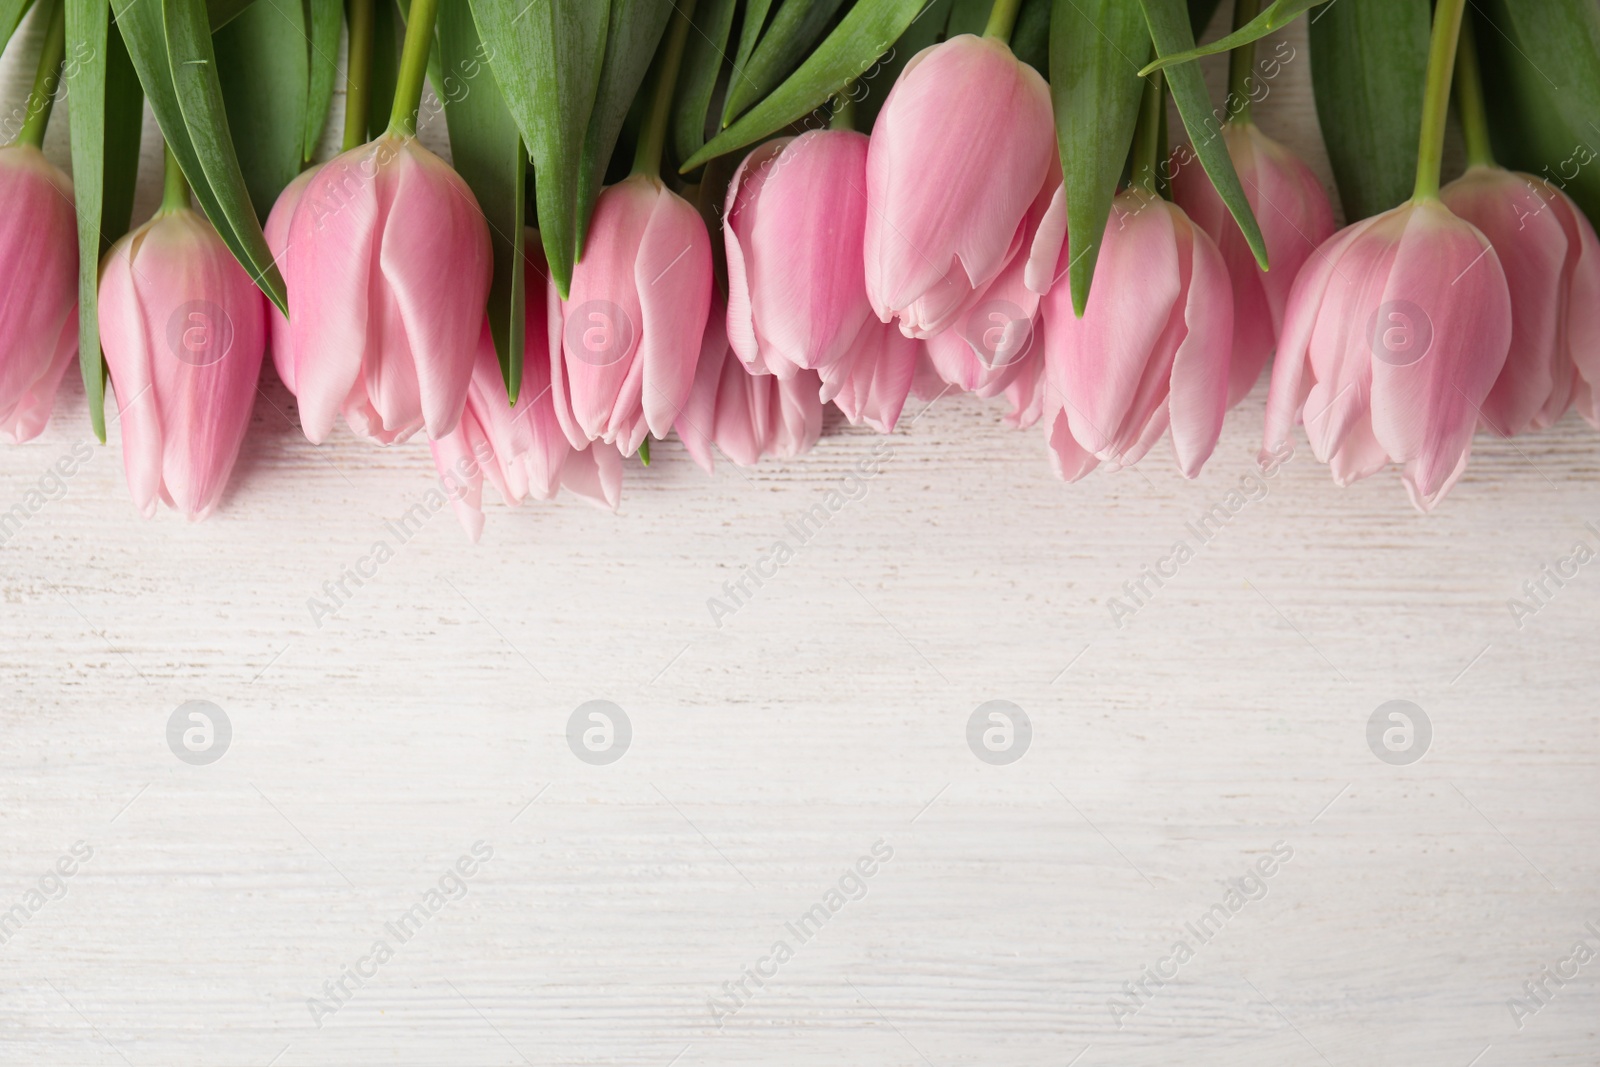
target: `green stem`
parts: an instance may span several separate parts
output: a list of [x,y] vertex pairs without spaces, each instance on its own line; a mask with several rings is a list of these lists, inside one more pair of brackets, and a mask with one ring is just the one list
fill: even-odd
[[27,103],[26,118],[16,142],[37,147],[42,146],[60,76],[62,62],[64,55],[65,9],[64,0],[54,0],[55,6],[49,14],[49,23],[39,59],[34,82]]
[[169,146],[164,146],[164,180],[163,195],[159,215],[190,208],[190,187],[178,163]]
[[1464,18],[1457,50],[1456,67],[1456,102],[1469,166],[1485,165],[1492,166],[1495,162],[1490,141],[1486,111],[1475,43],[1474,29],[1470,18]]
[[1413,200],[1433,199],[1438,196],[1445,128],[1456,49],[1465,0],[1438,0],[1434,13],[1426,80],[1426,84]]
[[985,37],[999,40],[1003,42],[1009,42],[1021,5],[1021,0],[994,0],[984,33]]
[[388,133],[405,137],[414,137],[429,54],[434,40],[434,28],[439,0],[413,0],[407,15],[405,38],[396,82]]
[[364,143],[367,139],[371,89],[371,70],[374,40],[374,0],[350,0],[349,16],[346,94],[342,150],[348,151]]
[[659,177],[672,101],[695,4],[693,0],[675,5],[675,11],[655,61],[649,108],[636,149],[632,174]]
[[[1237,47],[1230,53],[1228,94],[1226,99],[1227,121],[1243,124],[1250,122],[1250,84],[1255,58],[1255,41]],[[1236,0],[1233,28],[1238,30],[1255,18],[1259,11],[1259,0]]]
[[1131,174],[1130,185],[1152,193],[1156,193],[1156,178],[1161,136],[1161,114],[1164,102],[1164,84],[1161,72],[1157,70],[1146,78],[1132,145]]
[[856,113],[855,101],[851,94],[853,83],[834,97],[834,103],[828,123],[830,129],[847,131],[855,129]]

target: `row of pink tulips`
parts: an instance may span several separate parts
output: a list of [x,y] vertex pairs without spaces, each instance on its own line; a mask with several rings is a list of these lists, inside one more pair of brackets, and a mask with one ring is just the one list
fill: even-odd
[[[101,334],[120,413],[128,480],[140,511],[152,515],[158,499],[196,519],[215,507],[242,442],[267,344],[311,442],[325,441],[340,416],[354,434],[387,445],[426,431],[441,473],[465,470],[454,504],[474,538],[481,529],[484,479],[510,504],[565,488],[615,507],[625,458],[674,430],[709,471],[713,444],[736,463],[800,454],[817,441],[825,402],[884,434],[894,429],[910,394],[929,399],[953,390],[1009,399],[1013,425],[1042,425],[1057,471],[1068,480],[1137,463],[1167,433],[1181,473],[1194,478],[1216,446],[1225,411],[1249,393],[1275,351],[1263,447],[1280,447],[1297,421],[1342,485],[1398,463],[1415,504],[1431,508],[1460,475],[1479,426],[1507,436],[1550,425],[1575,403],[1590,422],[1600,421],[1600,246],[1586,217],[1549,182],[1479,163],[1451,185],[1336,233],[1327,195],[1307,166],[1245,119],[1221,130],[1264,235],[1272,268],[1262,272],[1200,167],[1174,165],[1169,202],[1138,181],[1116,198],[1084,315],[1076,316],[1064,276],[1079,243],[1069,239],[1047,84],[998,40],[961,35],[913,58],[886,100],[871,137],[846,129],[817,130],[759,145],[739,166],[722,205],[727,294],[718,291],[711,238],[698,210],[646,169],[603,191],[566,299],[530,264],[525,385],[515,406],[507,403],[484,315],[492,265],[487,227],[466,184],[413,137],[392,132],[301,175],[279,198],[265,229],[288,286],[290,317],[272,310],[171,175],[162,211],[111,249],[101,271]],[[32,147],[0,149],[0,201],[23,206],[0,219],[0,427],[15,441],[40,433],[76,343],[71,183]]]

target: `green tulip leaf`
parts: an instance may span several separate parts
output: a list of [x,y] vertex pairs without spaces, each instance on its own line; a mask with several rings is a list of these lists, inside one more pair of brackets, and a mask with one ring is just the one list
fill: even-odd
[[31,6],[32,0],[0,0],[0,52],[3,52],[11,37],[20,23],[22,18]]
[[1247,24],[1215,42],[1161,58],[1149,64],[1139,72],[1144,75],[1205,56],[1222,53],[1259,40],[1297,18],[1311,8],[1329,0],[1277,0]]
[[626,117],[644,79],[673,9],[672,0],[612,0],[605,54],[580,164],[576,221],[575,257],[581,258],[591,213]]
[[1364,219],[1398,205],[1411,197],[1415,178],[1430,32],[1430,0],[1337,0],[1320,11],[1309,27],[1312,73],[1318,117],[1346,219]]
[[137,173],[144,97],[121,35],[111,24],[108,0],[67,0],[65,90],[72,102],[68,113],[79,251],[79,362],[94,432],[101,443],[106,440],[104,409],[105,371],[98,330],[98,285],[100,257],[129,227]]
[[1103,235],[1130,148],[1145,82],[1137,74],[1138,62],[1150,53],[1149,33],[1137,0],[1055,0],[1050,39],[1050,82],[1068,210],[1068,233],[1074,235],[1069,280],[1076,314],[1083,315],[1099,250],[1099,239],[1084,239],[1089,235]]
[[737,0],[699,0],[695,9],[692,29],[688,36],[680,72],[677,104],[673,116],[673,141],[678,159],[688,158],[706,142],[706,125],[718,77],[723,68]]
[[867,72],[893,45],[922,11],[926,0],[859,0],[846,16],[789,78],[687,160],[679,171],[690,171],[711,159],[746,146],[798,120]]
[[576,242],[579,168],[601,74],[611,5],[587,0],[471,0],[472,12],[488,52],[491,69],[533,160],[539,230],[553,281],[564,298],[569,289]]
[[839,8],[842,0],[784,0],[752,54],[729,85],[724,108],[723,125],[727,125],[773,89],[809,51]]
[[[1518,43],[1518,54],[1530,69],[1546,82],[1549,98],[1569,128],[1583,131],[1586,139],[1596,132],[1591,124],[1600,119],[1600,6],[1592,0],[1526,0],[1503,5],[1504,24]],[[1480,40],[1496,30],[1478,34]]]
[[208,0],[207,7],[207,15],[210,26],[214,31],[229,24],[251,6],[256,0]]
[[[1233,216],[1260,266],[1268,269],[1267,253],[1261,233],[1232,163],[1198,65],[1187,62],[1165,72],[1172,96],[1189,136],[1193,150],[1220,197]],[[1141,0],[1151,37],[1159,57],[1193,49],[1194,43],[1189,14],[1182,0]]]
[[339,71],[339,47],[343,18],[343,9],[340,0],[305,0],[309,15],[310,37],[308,44],[309,78],[301,163],[308,164],[313,159],[331,109],[332,98]]
[[256,213],[264,219],[283,188],[300,172],[303,156],[309,76],[308,28],[303,20],[307,10],[300,4],[275,1],[253,5],[213,35],[218,79],[242,172]]
[[[754,52],[761,35],[766,26],[773,0],[744,0],[738,45],[734,55],[730,84],[740,79],[745,66]],[[719,128],[728,125],[725,116],[718,124]]]
[[521,386],[525,346],[525,282],[524,235],[527,156],[516,124],[487,65],[485,49],[479,37],[468,0],[440,0],[437,25],[442,65],[449,71],[441,85],[454,167],[471,189],[489,226],[495,270],[488,303],[489,322],[510,401],[514,403]]
[[1018,59],[1034,68],[1048,80],[1048,70],[1053,0],[1023,0],[1010,40],[1010,47]]

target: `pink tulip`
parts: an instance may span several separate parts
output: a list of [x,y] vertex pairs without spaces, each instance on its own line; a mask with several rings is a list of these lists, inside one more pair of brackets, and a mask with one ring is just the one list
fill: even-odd
[[671,429],[691,390],[710,307],[712,284],[711,249],[705,225],[695,208],[652,176],[635,175],[602,191],[595,208],[583,257],[574,267],[569,298],[563,301],[552,291],[551,346],[552,385],[558,417],[575,449],[597,439],[617,446],[625,456],[634,454],[648,433],[661,438]]
[[865,424],[880,433],[891,433],[895,428],[913,384],[920,358],[924,358],[925,343],[905,336],[891,323],[883,323],[869,317],[846,357],[820,371],[822,402],[834,402],[853,425]]
[[126,471],[134,502],[145,517],[153,516],[158,499],[196,521],[209,514],[222,494],[244,438],[255,399],[266,336],[265,299],[204,216],[184,207],[164,210],[117,242],[105,257],[99,288],[99,324],[105,357],[116,392]]
[[17,144],[0,148],[0,287],[0,434],[15,443],[36,438],[48,421],[58,386],[78,347],[77,300],[77,241],[72,182],[33,145]]
[[948,328],[926,340],[927,354],[943,380],[959,389],[986,398],[1004,393],[1029,362],[1043,359],[1036,339],[1040,299],[1051,287],[1066,233],[1066,204],[1058,163],[1052,161],[1049,180],[1041,187],[1019,230],[1019,239],[1003,269],[993,280],[978,288]]
[[789,378],[751,371],[729,347],[718,296],[706,329],[692,390],[676,421],[676,431],[693,459],[710,474],[714,469],[712,443],[738,466],[753,466],[763,457],[790,458],[810,450],[821,436],[822,402],[819,398],[820,383],[815,371],[790,369]]
[[1492,166],[1474,166],[1440,192],[1443,203],[1460,218],[1476,226],[1490,241],[1503,266],[1511,302],[1511,341],[1505,364],[1482,406],[1484,421],[1503,437],[1549,426],[1559,419],[1570,404],[1577,381],[1576,361],[1581,360],[1600,370],[1600,244],[1588,219],[1564,193],[1542,179]]
[[1173,169],[1172,199],[1218,244],[1232,284],[1234,334],[1228,403],[1231,408],[1251,391],[1276,346],[1293,280],[1313,251],[1335,232],[1334,220],[1327,194],[1312,170],[1289,150],[1248,122],[1224,124],[1222,134],[1267,248],[1270,271],[1260,269],[1239,228],[1202,168],[1194,160]]
[[1115,470],[1138,462],[1170,426],[1177,466],[1186,477],[1196,477],[1219,437],[1227,399],[1233,306],[1226,266],[1214,242],[1175,205],[1136,187],[1120,194],[1113,202],[1084,316],[1076,318],[1067,284],[1053,286],[1042,302],[1045,336],[1047,432],[1062,475],[1071,481],[1103,462]]
[[763,143],[742,161],[727,192],[724,232],[730,285],[727,333],[734,350],[746,364],[788,377],[795,369],[816,369],[836,363],[850,348],[872,310],[865,287],[862,253],[867,210],[866,196],[867,136],[851,131],[819,130]]
[[[264,235],[275,262],[283,268],[289,241],[290,227],[295,211],[304,195],[305,190],[320,168],[316,166],[301,172],[281,191],[270,212],[264,227]],[[269,300],[268,313],[270,354],[277,374],[292,394],[296,392],[295,381],[295,361],[292,355],[292,342],[288,318]]]
[[1285,442],[1293,425],[1302,415],[1314,454],[1331,465],[1335,482],[1345,486],[1394,462],[1404,465],[1404,481],[1415,505],[1424,511],[1434,506],[1464,470],[1481,408],[1504,364],[1512,335],[1511,302],[1500,260],[1484,234],[1436,200],[1424,198],[1347,227],[1322,246],[1302,270],[1292,290],[1268,396],[1263,457]]
[[[442,481],[449,487],[452,505],[468,536],[476,543],[483,529],[482,493],[485,475],[508,505],[516,506],[529,497],[551,501],[563,487],[614,510],[620,502],[623,458],[615,448],[599,442],[579,451],[572,448],[557,420],[549,386],[548,346],[543,329],[528,330],[523,382],[516,405],[510,405],[491,334],[485,322],[463,414],[455,431],[429,444]],[[536,298],[530,285],[529,314],[543,313],[543,279],[541,275]]]
[[973,292],[995,278],[1024,241],[1024,217],[1048,179],[1056,148],[1048,86],[1035,70],[1018,60],[1003,41],[961,34],[924,50],[911,59],[889,93],[873,130],[868,156],[865,279],[871,303],[881,321],[897,319],[906,335],[923,338],[942,332],[971,303]]
[[281,261],[289,298],[289,355],[285,381],[296,391],[304,432],[315,444],[325,440],[340,412],[354,433],[384,444],[402,441],[424,427],[435,440],[454,429],[465,402],[492,272],[488,228],[469,188],[447,164],[410,137],[386,134],[323,165],[302,185],[291,186],[286,195],[297,196]]

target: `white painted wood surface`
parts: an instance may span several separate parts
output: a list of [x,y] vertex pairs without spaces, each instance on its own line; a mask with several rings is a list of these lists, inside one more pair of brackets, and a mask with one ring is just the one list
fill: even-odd
[[[996,405],[948,397],[905,423],[879,473],[720,629],[705,606],[879,444],[836,424],[810,457],[706,478],[673,442],[650,470],[630,469],[619,515],[575,501],[490,511],[483,544],[470,546],[447,511],[432,518],[322,626],[307,606],[435,484],[427,448],[305,443],[284,388],[266,384],[230,494],[210,521],[140,520],[128,502],[115,434],[4,544],[0,652],[0,913],[14,906],[80,841],[93,856],[0,946],[0,1061],[21,1064],[1007,1064],[1507,1065],[1600,1063],[1595,961],[1518,1028],[1507,1005],[1600,921],[1597,693],[1600,563],[1589,564],[1519,629],[1506,602],[1600,524],[1600,441],[1575,418],[1514,444],[1480,438],[1469,472],[1437,515],[1418,516],[1391,474],[1343,491],[1302,451],[1120,630],[1107,604],[1253,468],[1263,390],[1236,411],[1204,476],[1185,483],[1162,448],[1136,470],[1065,487],[1051,476],[1040,433],[1004,430]],[[88,432],[81,389],[70,385],[41,440],[0,450],[0,511],[22,500]],[[1296,50],[1258,118],[1326,173],[1309,98],[1303,30],[1285,36]],[[609,767],[581,763],[566,743],[568,715],[592,698],[616,701],[632,720],[632,747]],[[966,747],[967,718],[992,698],[1025,708],[1035,735],[1019,763],[990,767]],[[1425,759],[1391,767],[1367,749],[1368,716],[1392,698],[1418,703],[1434,727]],[[192,767],[168,750],[167,719],[186,700],[214,701],[233,726],[223,759]],[[494,855],[404,944],[385,929],[481,840]],[[1204,944],[1185,932],[1277,843],[1293,856]],[[894,854],[807,942],[787,930],[881,840]],[[383,938],[395,951],[319,1028],[307,1003]],[[1110,1005],[1183,937],[1195,952],[1119,1029]],[[709,1004],[783,940],[794,954],[719,1027]],[[147,141],[141,216],[156,202],[156,148]],[[21,100],[22,75],[6,60],[5,106]],[[65,160],[65,122],[57,119],[48,145]]]

